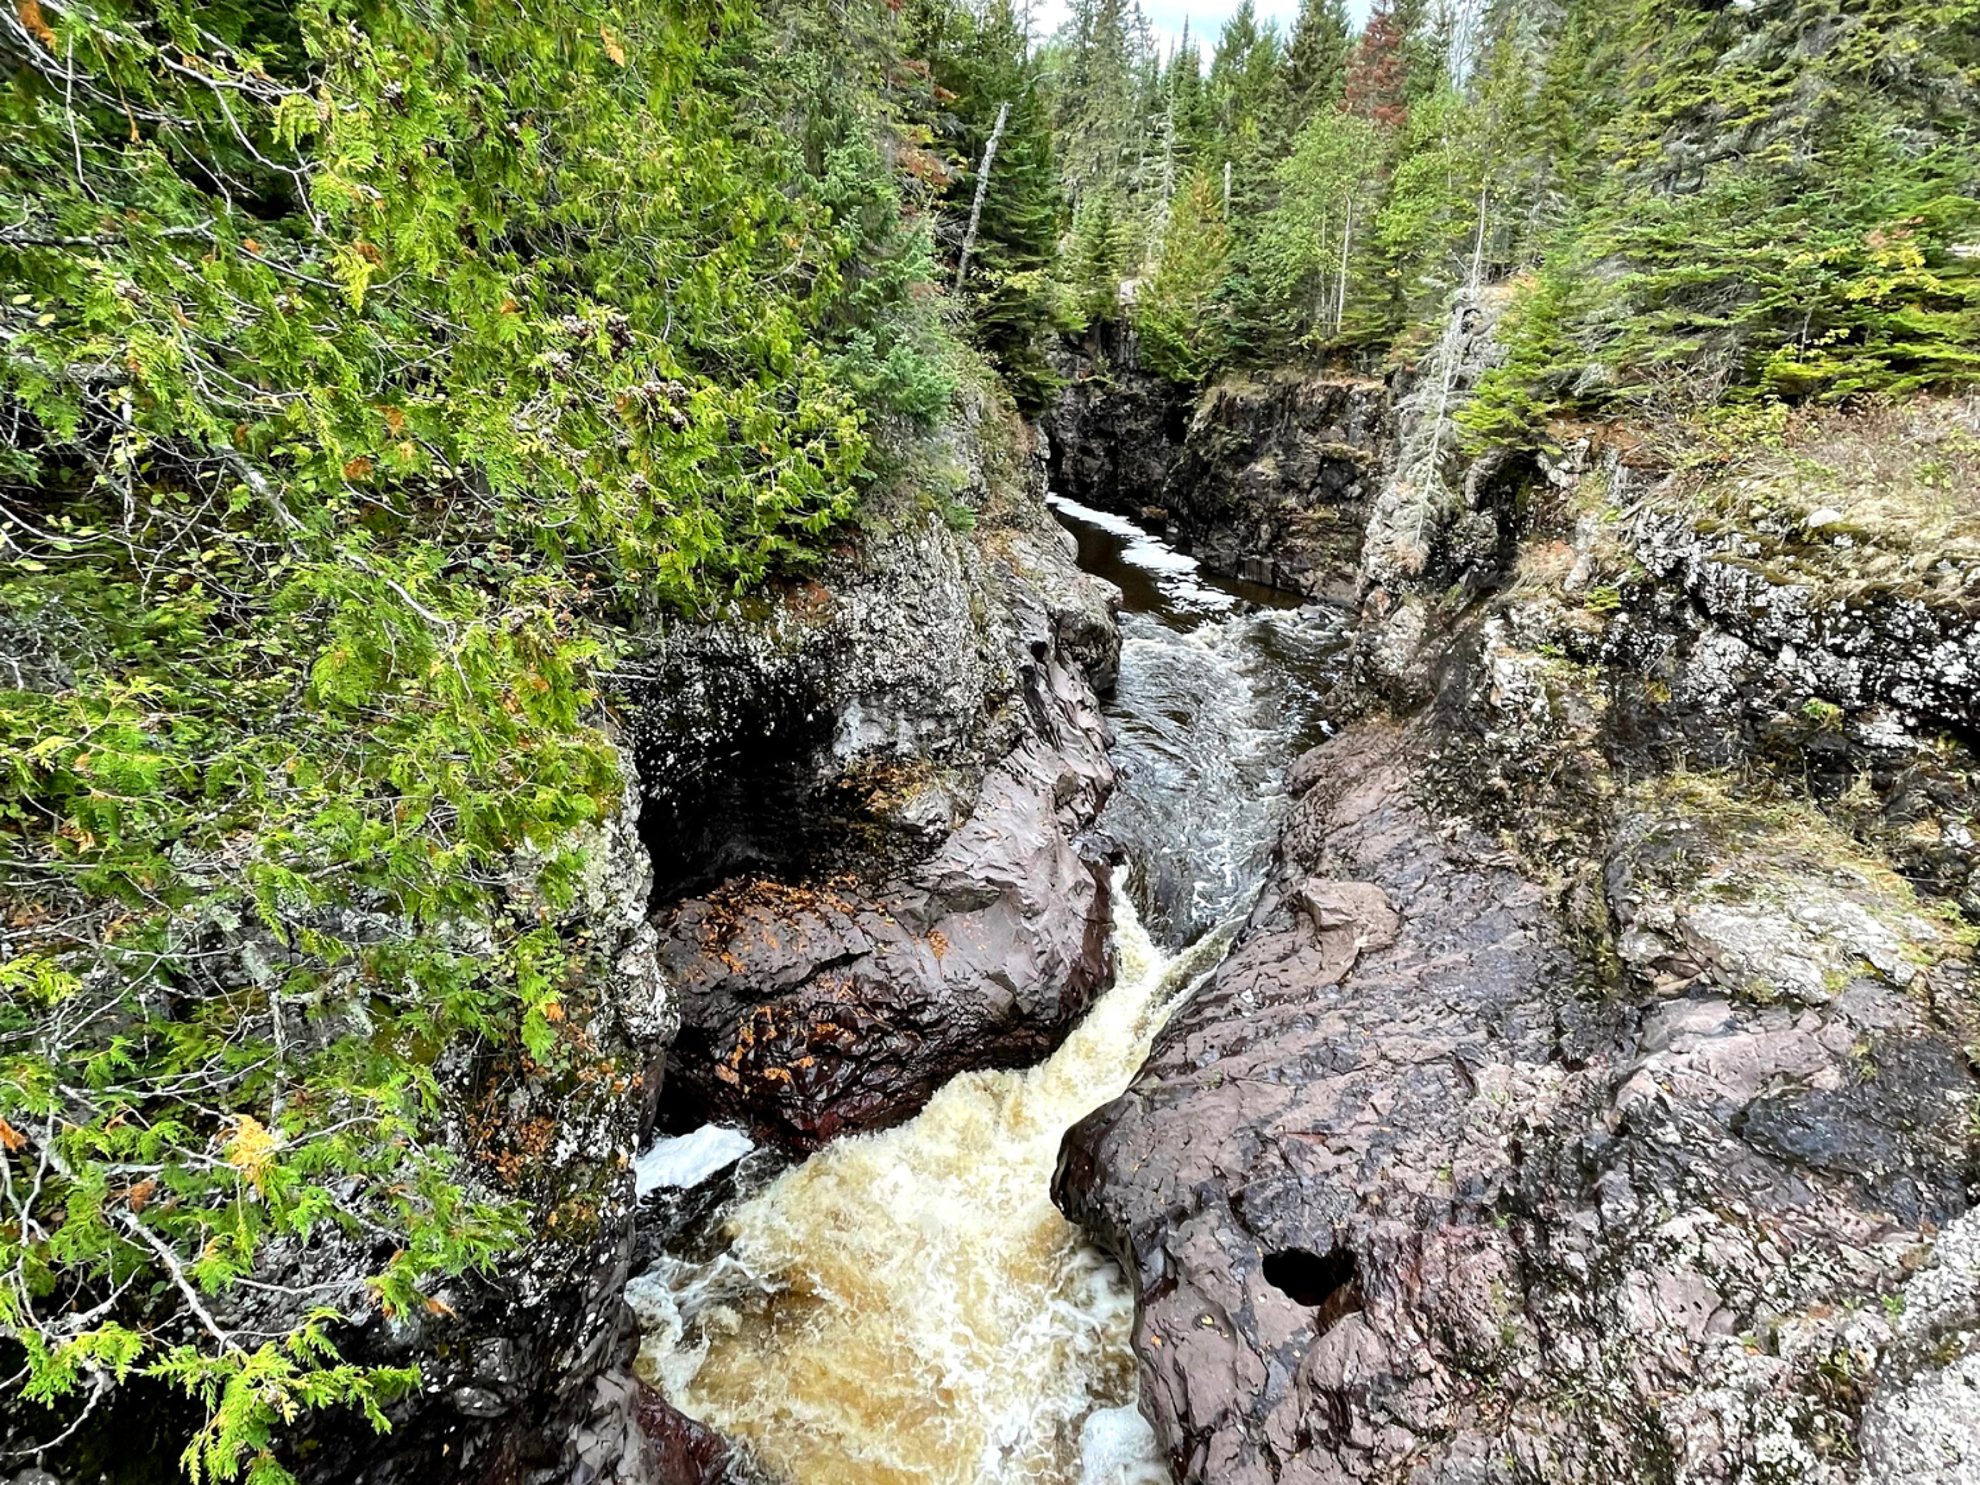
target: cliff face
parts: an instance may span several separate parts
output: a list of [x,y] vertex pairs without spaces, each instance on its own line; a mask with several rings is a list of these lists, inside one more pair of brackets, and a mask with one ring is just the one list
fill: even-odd
[[[507,890],[515,912],[589,949],[593,974],[561,988],[550,1054],[457,1047],[432,1069],[449,1139],[483,1191],[521,1202],[530,1230],[498,1267],[448,1284],[418,1313],[381,1314],[342,1339],[353,1360],[419,1367],[421,1387],[389,1408],[390,1434],[336,1409],[313,1418],[290,1462],[311,1483],[651,1481],[693,1476],[721,1447],[640,1388],[626,1369],[633,1333],[623,1294],[639,1223],[631,1160],[650,1131],[720,1118],[797,1149],[903,1117],[958,1068],[1032,1060],[1058,1041],[1106,975],[1107,877],[1082,855],[1079,838],[1113,783],[1090,677],[1105,685],[1118,663],[1112,589],[1079,573],[1044,507],[1036,455],[1006,404],[966,400],[948,429],[908,450],[900,478],[869,502],[866,525],[809,580],[773,587],[705,624],[657,623],[622,635],[618,661],[625,798],[609,822],[585,837],[586,873],[570,906],[546,918],[532,858],[511,863]],[[354,1285],[374,1259],[354,1241],[275,1250],[262,1278],[278,1285]],[[258,1290],[225,1319],[245,1326],[293,1301]]]
[[1210,570],[1315,597],[1346,600],[1356,596],[1368,507],[1379,482],[1381,445],[1388,408],[1387,390],[1379,383],[1296,374],[1220,382],[1199,400],[1180,454],[1165,481],[1160,502],[1178,535]]
[[1053,489],[1080,502],[1159,526],[1211,572],[1338,601],[1354,597],[1370,503],[1378,486],[1389,394],[1380,383],[1293,372],[1221,381],[1191,400],[1184,391],[1145,372],[1093,372],[1068,386],[1043,420]]
[[1339,700],[1356,722],[1293,768],[1294,808],[1273,874],[1228,962],[1168,1027],[1131,1091],[1068,1135],[1054,1194],[1138,1277],[1144,1402],[1184,1481],[1954,1479],[1980,1459],[1980,1428],[1959,1403],[1980,1324],[1980,1268],[1973,1251],[1975,977],[1970,892],[1979,516],[1966,486],[1971,408],[1927,401],[1890,413],[1809,416],[1739,449],[1667,447],[1625,430],[1570,430],[1558,454],[1528,463],[1464,457],[1449,419],[1492,350],[1490,304],[1461,304],[1443,343],[1402,389],[1384,482],[1368,503],[1352,681]]
[[953,450],[969,530],[910,507],[888,539],[860,544],[808,584],[779,593],[766,614],[661,635],[641,667],[654,673],[639,727],[656,857],[671,858],[675,891],[658,895],[662,963],[683,994],[683,1027],[655,1113],[670,1129],[723,1118],[792,1148],[811,1148],[839,1133],[899,1121],[962,1067],[1032,1062],[1055,1044],[1107,976],[1108,876],[1079,844],[1114,782],[1091,682],[1112,677],[1118,651],[1107,586],[1078,572],[1048,515],[1024,428],[986,405]]

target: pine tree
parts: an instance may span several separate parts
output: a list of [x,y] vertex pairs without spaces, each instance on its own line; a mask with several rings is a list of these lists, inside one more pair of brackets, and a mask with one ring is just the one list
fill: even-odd
[[1200,47],[1189,31],[1186,23],[1178,47],[1167,67],[1167,87],[1174,116],[1179,181],[1187,167],[1202,160],[1209,153],[1214,135],[1210,97],[1204,79]]
[[1287,52],[1287,86],[1292,134],[1315,113],[1338,104],[1345,94],[1352,34],[1344,0],[1304,0]]

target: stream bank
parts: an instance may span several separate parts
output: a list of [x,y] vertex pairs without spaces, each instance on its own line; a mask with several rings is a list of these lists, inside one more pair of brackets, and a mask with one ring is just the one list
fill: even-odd
[[685,1414],[718,1428],[728,1441],[665,1479],[701,1481],[759,1470],[788,1481],[1036,1481],[1043,1485],[1165,1485],[1169,1471],[1139,1410],[1129,1336],[1135,1305],[1118,1269],[1052,1207],[1049,1184],[1064,1129],[1127,1085],[1162,1021],[1219,958],[1265,871],[1287,801],[1280,780],[1290,759],[1325,732],[1322,701],[1345,656],[1340,614],[1204,574],[1197,563],[1116,518],[1054,499],[1085,569],[1121,592],[1119,673],[1103,707],[1118,779],[1095,844],[1119,862],[1113,905],[1114,983],[1060,1048],[1028,1071],[971,1071],[951,1079],[906,1125],[841,1139],[778,1175],[746,1160],[719,1215],[701,1209],[627,1291],[645,1331],[638,1371]]
[[1448,422],[1495,354],[1491,298],[1461,303],[1439,348],[1398,387],[1382,482],[1366,505],[1347,682],[1332,699],[1344,731],[1298,760],[1272,872],[1227,961],[1166,1026],[1130,1090],[1067,1136],[1056,1198],[1136,1278],[1143,1401],[1180,1482],[1970,1480],[1980,1460],[1971,1396],[1980,1313],[1974,1221],[1976,996],[1970,887],[1980,509],[1936,494],[1940,464],[1971,465],[1972,405],[1916,402],[1899,414],[1807,414],[1780,451],[1697,461],[1632,429],[1564,430],[1559,451],[1524,461],[1469,456]]

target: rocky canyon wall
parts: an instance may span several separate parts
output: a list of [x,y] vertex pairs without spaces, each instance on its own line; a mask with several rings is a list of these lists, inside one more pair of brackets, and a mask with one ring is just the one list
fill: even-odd
[[[1229,960],[1168,1026],[1132,1089],[1068,1135],[1055,1188],[1060,1205],[1115,1251],[1138,1285],[1143,1399],[1183,1482],[1965,1480],[1980,1466],[1980,1429],[1966,1405],[1980,1325],[1975,1069],[1972,723],[1980,661],[1980,511],[1933,493],[1972,470],[1973,408],[1929,401],[1856,417],[1807,414],[1769,442],[1713,454],[1618,428],[1562,430],[1551,453],[1524,460],[1467,452],[1450,420],[1495,354],[1491,298],[1459,304],[1444,340],[1396,386],[1348,590],[1360,615],[1338,737],[1299,761],[1287,783],[1296,796],[1274,871]],[[1264,485],[1287,436],[1264,414],[1220,458]],[[1191,426],[1243,427],[1227,407],[1275,400],[1233,384],[1205,395]],[[1303,474],[1250,507],[1308,499]],[[1322,412],[1295,439],[1332,432]]]
[[[960,1068],[1034,1061],[1060,1041],[1107,975],[1108,875],[1082,838],[1114,781],[1093,686],[1110,684],[1119,656],[1111,587],[1076,570],[1069,541],[1045,511],[1040,461],[1028,430],[999,398],[965,394],[947,426],[899,450],[897,473],[872,493],[859,528],[811,575],[774,585],[698,623],[652,616],[618,636],[612,718],[628,783],[621,809],[581,845],[587,866],[575,902],[550,913],[530,859],[510,867],[514,911],[589,949],[590,975],[559,990],[547,1052],[487,1046],[450,1049],[432,1069],[453,1146],[480,1191],[519,1204],[529,1230],[497,1267],[452,1281],[417,1313],[381,1311],[339,1339],[353,1359],[418,1367],[421,1386],[386,1408],[390,1433],[337,1409],[315,1418],[288,1463],[305,1482],[376,1485],[459,1479],[498,1485],[651,1485],[717,1468],[722,1447],[631,1378],[632,1324],[622,1297],[641,1223],[632,1160],[651,1133],[720,1119],[791,1151],[903,1119]],[[263,1279],[302,1295],[371,1270],[355,1238],[275,1250]],[[229,1325],[302,1300],[257,1289]]]

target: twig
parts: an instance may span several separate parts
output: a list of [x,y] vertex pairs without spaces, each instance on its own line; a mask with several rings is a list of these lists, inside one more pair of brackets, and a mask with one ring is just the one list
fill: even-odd
[[166,1244],[129,1213],[118,1212],[118,1221],[151,1248],[163,1264],[194,1316],[224,1349],[238,1353],[242,1350],[232,1336],[218,1325],[187,1278],[176,1256]]

